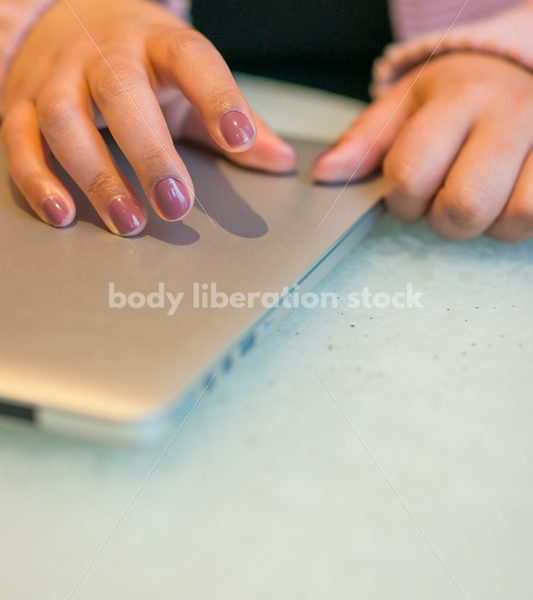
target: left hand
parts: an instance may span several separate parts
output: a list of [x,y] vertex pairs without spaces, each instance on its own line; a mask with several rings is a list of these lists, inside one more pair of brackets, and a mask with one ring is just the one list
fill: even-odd
[[390,211],[403,220],[414,221],[425,215],[433,230],[456,241],[472,238],[484,233],[501,240],[518,241],[533,237],[533,75],[521,67],[495,56],[463,52],[455,52],[432,60],[412,85],[419,68],[406,75],[365,111],[333,147],[319,158],[314,168],[314,179],[325,182],[350,180],[360,160],[367,154],[353,177],[361,178],[383,165],[385,202]]

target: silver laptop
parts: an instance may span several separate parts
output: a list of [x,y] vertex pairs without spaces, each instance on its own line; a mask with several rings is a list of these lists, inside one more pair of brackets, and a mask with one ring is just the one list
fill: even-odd
[[[59,232],[36,219],[9,179],[3,156],[0,196],[0,417],[22,420],[39,427],[116,440],[146,440],[172,428],[235,362],[253,347],[270,326],[300,300],[367,233],[381,212],[379,181],[375,179],[346,187],[313,185],[310,180],[311,163],[323,148],[319,143],[294,142],[300,158],[298,175],[276,176],[243,170],[204,150],[183,145],[179,149],[194,179],[199,202],[183,223],[165,223],[150,212],[148,228],[136,239],[122,239],[105,230],[94,210],[73,185],[69,185],[79,209],[76,223]],[[134,182],[134,175],[118,150],[109,139],[116,160]]]

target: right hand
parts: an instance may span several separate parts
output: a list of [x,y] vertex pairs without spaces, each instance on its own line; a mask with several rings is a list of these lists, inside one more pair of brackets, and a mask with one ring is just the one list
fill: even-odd
[[[87,196],[109,229],[116,234],[129,236],[138,234],[146,226],[147,214],[143,202],[114,161],[97,128],[99,113],[136,173],[146,196],[159,216],[168,221],[179,221],[190,211],[194,200],[193,182],[173,143],[172,137],[190,138],[211,145],[235,162],[248,167],[275,172],[287,172],[295,169],[296,157],[293,149],[274,134],[253,114],[223,59],[210,42],[188,24],[150,0],[77,0],[72,11],[68,2],[58,2],[46,11],[27,36],[9,69],[6,85],[2,131],[10,171],[16,184],[38,216],[51,225],[62,227],[73,222],[76,210],[72,197],[53,171],[49,157],[50,151]],[[163,111],[156,94],[174,89],[173,101]]]

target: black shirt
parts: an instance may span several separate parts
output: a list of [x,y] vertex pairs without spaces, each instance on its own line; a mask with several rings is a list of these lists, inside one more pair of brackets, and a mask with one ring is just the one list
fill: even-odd
[[193,24],[211,40],[220,51],[232,69],[269,76],[314,86],[364,99],[368,99],[368,87],[372,62],[392,39],[386,0],[192,0]]

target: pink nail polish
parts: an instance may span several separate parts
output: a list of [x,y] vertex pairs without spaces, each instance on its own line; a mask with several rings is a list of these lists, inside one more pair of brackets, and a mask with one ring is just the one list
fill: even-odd
[[126,235],[130,234],[140,227],[144,219],[144,216],[139,208],[134,202],[127,198],[123,197],[115,197],[111,203],[109,209],[109,215],[118,232],[122,235]]
[[254,129],[246,116],[239,111],[234,110],[226,113],[222,118],[220,122],[220,127],[223,137],[230,146],[235,147],[246,145],[253,139],[255,134]]
[[43,202],[42,209],[45,216],[49,223],[57,227],[61,226],[67,219],[69,211],[65,203],[59,197],[50,197]]
[[192,204],[189,194],[185,186],[182,182],[172,178],[165,178],[157,183],[154,187],[154,196],[158,207],[165,219],[172,221],[176,221],[184,218],[191,208]]

